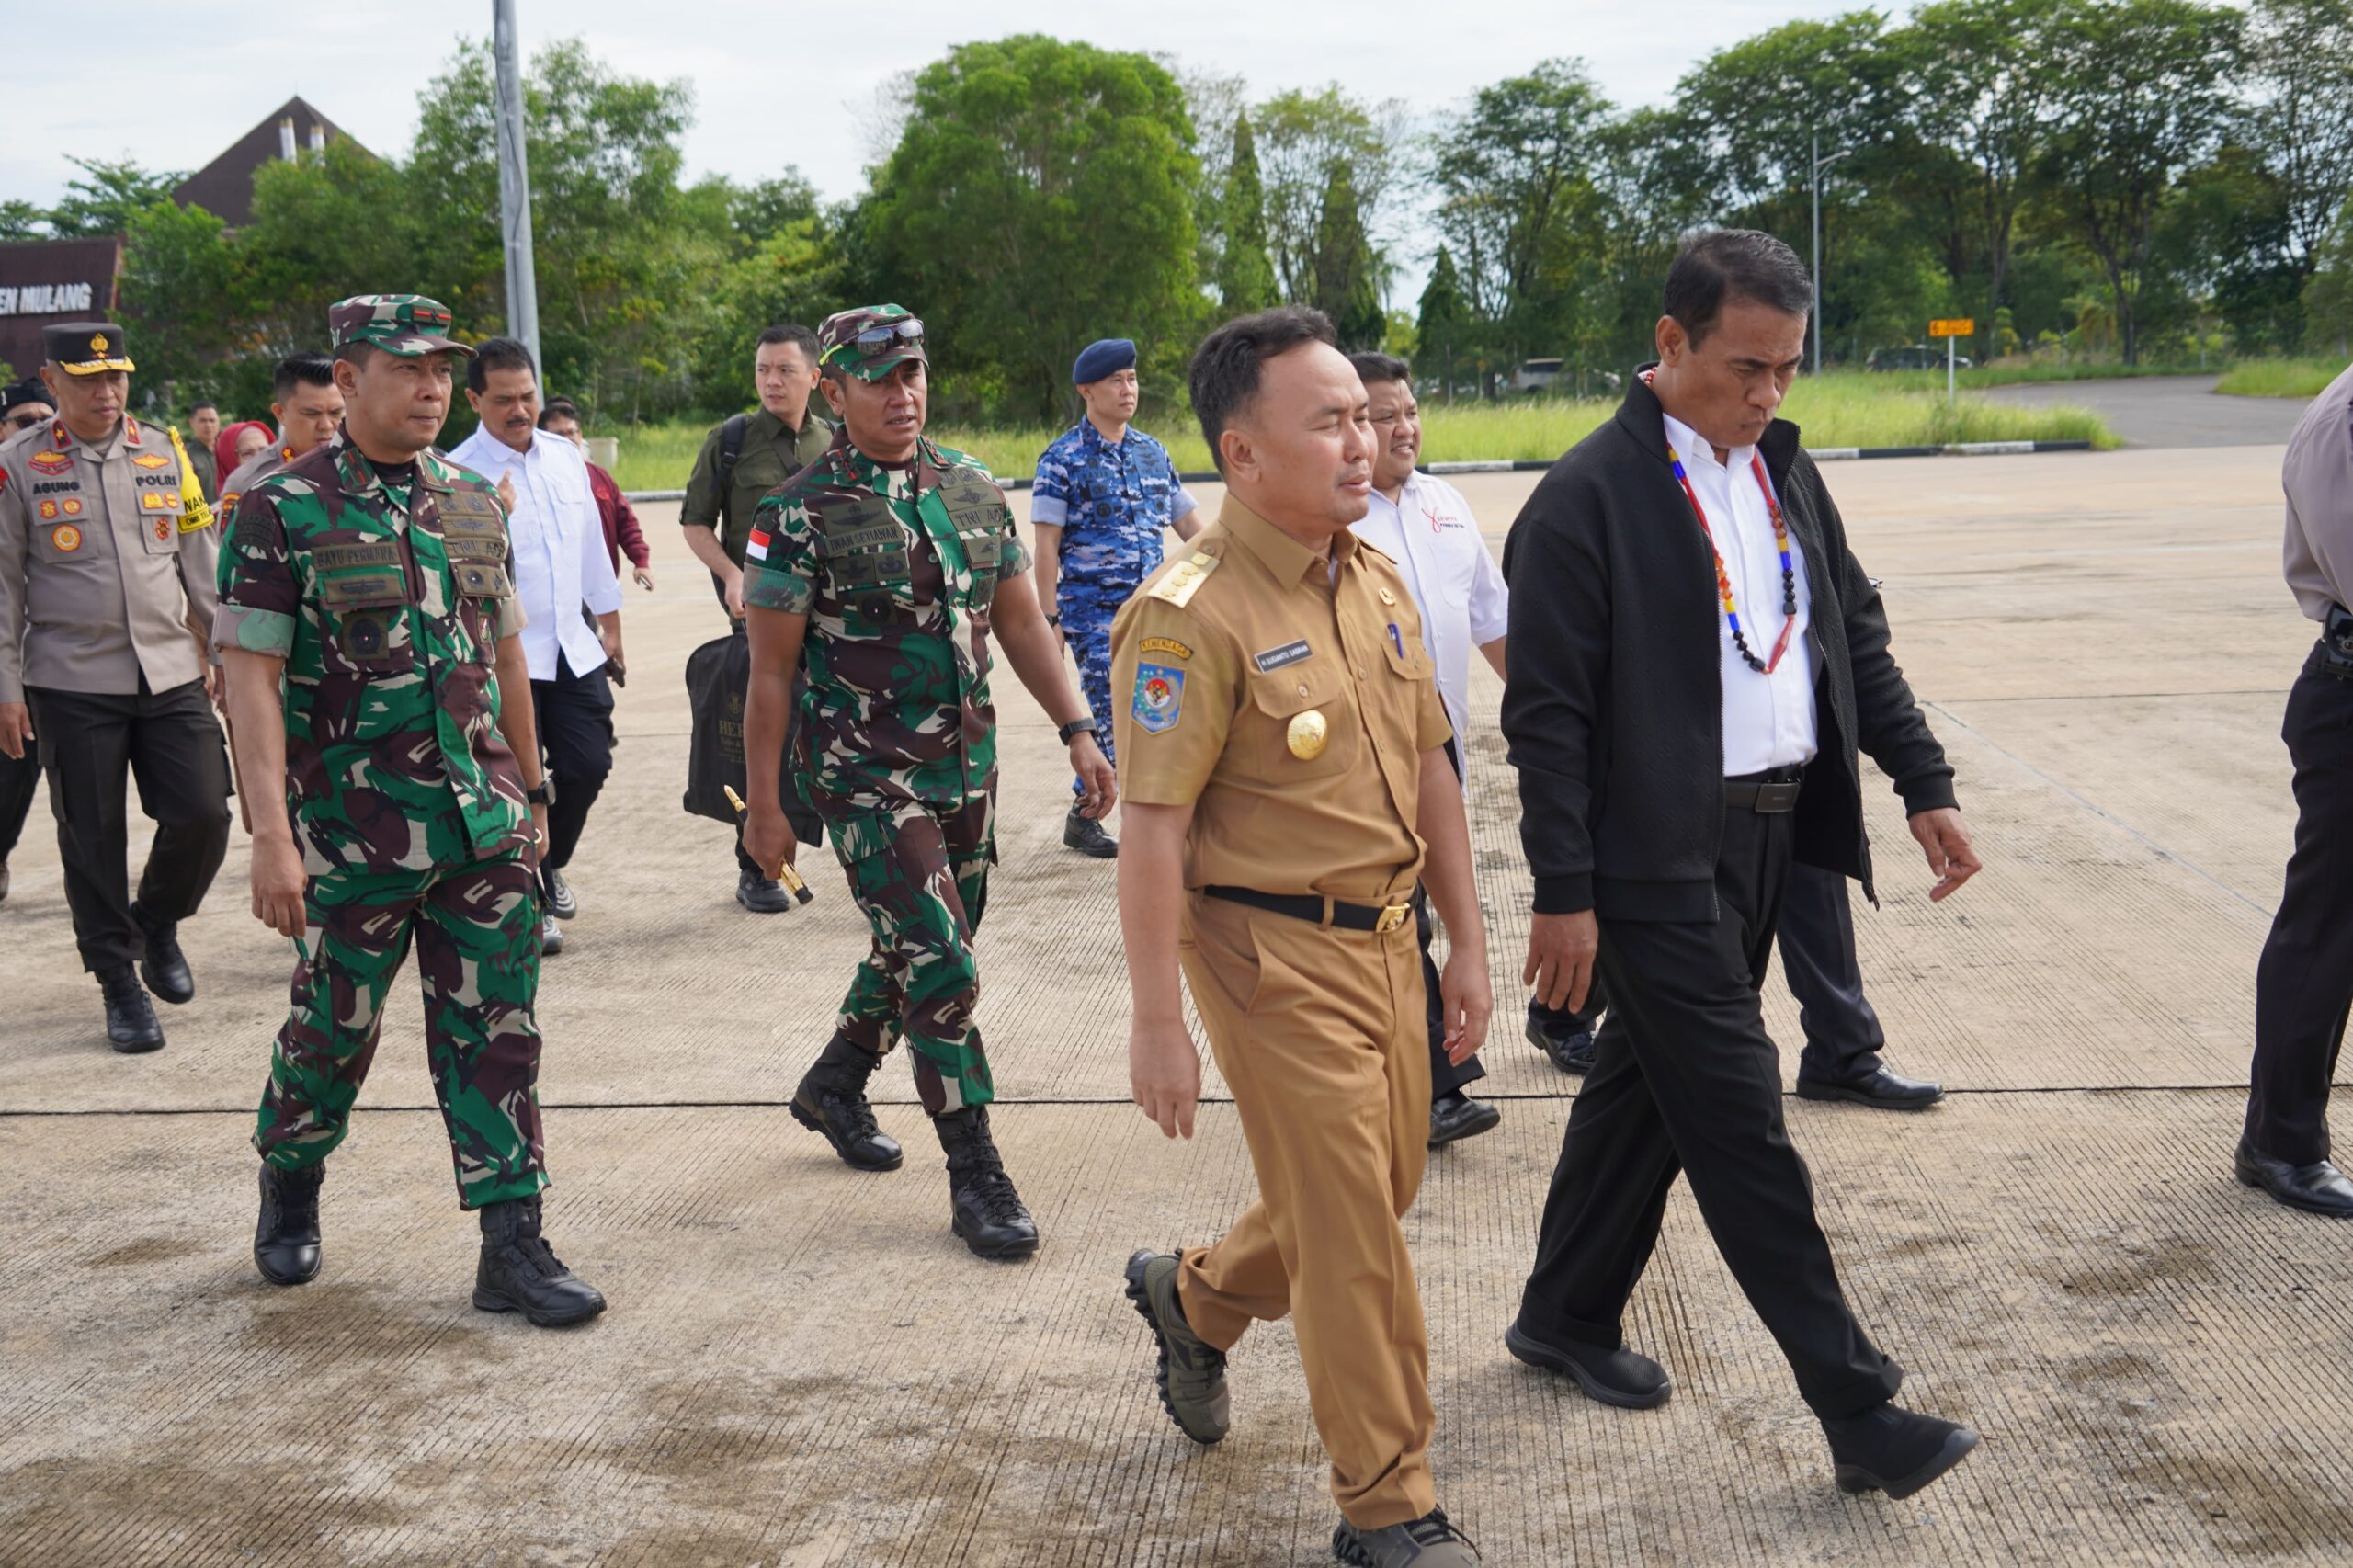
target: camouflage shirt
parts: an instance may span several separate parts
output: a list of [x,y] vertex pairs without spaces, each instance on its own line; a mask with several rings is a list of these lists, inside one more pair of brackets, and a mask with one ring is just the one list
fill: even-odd
[[395,483],[338,435],[335,439],[262,478],[241,496],[222,547],[214,644],[285,659],[286,795],[311,875],[447,868],[527,847],[533,836],[518,767],[496,726],[501,699],[494,674],[497,641],[520,630],[522,616],[506,567],[510,542],[497,494],[482,478],[429,450]]
[[902,470],[877,465],[839,434],[823,457],[767,496],[758,507],[747,546],[745,604],[809,616],[795,770],[812,796],[953,803],[993,788],[995,764],[995,718],[988,689],[990,611],[995,586],[1030,568],[1003,494],[979,461],[923,439],[914,463]]
[[1099,584],[1131,592],[1160,566],[1164,531],[1194,511],[1198,504],[1177,477],[1166,449],[1157,439],[1130,427],[1119,443],[1108,442],[1089,419],[1085,419],[1055,439],[1040,456],[1032,487],[1031,521],[1062,528],[1059,570],[1069,582]]

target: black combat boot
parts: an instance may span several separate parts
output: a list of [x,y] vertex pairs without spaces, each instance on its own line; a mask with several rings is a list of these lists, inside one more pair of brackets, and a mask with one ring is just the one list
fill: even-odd
[[557,1259],[541,1234],[540,1197],[484,1205],[480,1215],[483,1243],[472,1301],[478,1309],[490,1312],[521,1312],[536,1326],[566,1326],[585,1321],[605,1310],[607,1302],[598,1291],[575,1277]]
[[1074,804],[1065,819],[1063,840],[1066,846],[1090,858],[1111,858],[1118,857],[1118,843],[1098,820],[1086,816],[1079,805]]
[[147,988],[159,999],[177,1006],[190,1001],[196,993],[192,974],[176,937],[176,923],[154,917],[134,902],[130,911],[144,937],[144,952],[138,971]]
[[858,1170],[879,1172],[898,1169],[903,1164],[903,1150],[896,1141],[881,1131],[863,1089],[881,1059],[859,1048],[845,1035],[837,1032],[799,1085],[789,1110],[799,1123],[824,1136],[844,1163]]
[[108,1035],[114,1050],[123,1053],[139,1053],[158,1050],[165,1044],[165,1034],[147,992],[129,964],[120,964],[97,972],[97,977],[103,990]]
[[1006,1173],[990,1133],[986,1106],[972,1106],[934,1119],[951,1181],[952,1230],[976,1256],[994,1260],[1033,1255],[1040,1244],[1039,1229]]
[[321,1263],[321,1233],[318,1199],[324,1177],[324,1165],[299,1171],[287,1171],[265,1163],[260,1168],[260,1207],[253,1252],[259,1273],[274,1285],[291,1286],[306,1283],[317,1277]]

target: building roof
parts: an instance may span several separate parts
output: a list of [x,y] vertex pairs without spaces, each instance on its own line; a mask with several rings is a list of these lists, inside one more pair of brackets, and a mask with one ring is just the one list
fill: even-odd
[[325,138],[351,141],[346,132],[298,95],[269,114],[206,166],[179,185],[172,194],[180,203],[203,207],[234,228],[251,221],[254,176],[262,166],[283,156],[282,124],[290,119],[297,149],[312,146],[314,128]]

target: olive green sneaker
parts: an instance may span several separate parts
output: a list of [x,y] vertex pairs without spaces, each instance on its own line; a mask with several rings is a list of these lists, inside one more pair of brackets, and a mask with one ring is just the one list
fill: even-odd
[[1379,1529],[1362,1530],[1343,1520],[1333,1535],[1333,1557],[1351,1568],[1476,1568],[1484,1561],[1471,1540],[1448,1519],[1442,1509],[1434,1509],[1422,1518]]
[[1185,1320],[1177,1288],[1180,1259],[1174,1254],[1156,1254],[1147,1249],[1136,1252],[1125,1265],[1126,1295],[1153,1331],[1158,1346],[1157,1384],[1162,1403],[1182,1432],[1203,1445],[1218,1443],[1230,1430],[1230,1396],[1224,1375],[1226,1356],[1199,1339]]

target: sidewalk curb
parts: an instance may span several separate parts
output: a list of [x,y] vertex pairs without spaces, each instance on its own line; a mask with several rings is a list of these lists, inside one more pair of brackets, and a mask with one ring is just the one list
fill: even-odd
[[[2079,439],[2043,441],[1990,441],[1936,446],[1806,449],[1816,462],[1917,457],[2011,455],[2092,450],[2093,442]],[[1500,472],[1532,472],[1549,471],[1557,460],[1486,460],[1435,462],[1422,465],[1423,472],[1436,475]],[[631,504],[683,500],[683,489],[630,492],[626,497]],[[1221,477],[1214,472],[1179,473],[1180,483],[1217,483]],[[1032,482],[1027,477],[997,479],[998,487],[1007,491],[1029,490]]]

